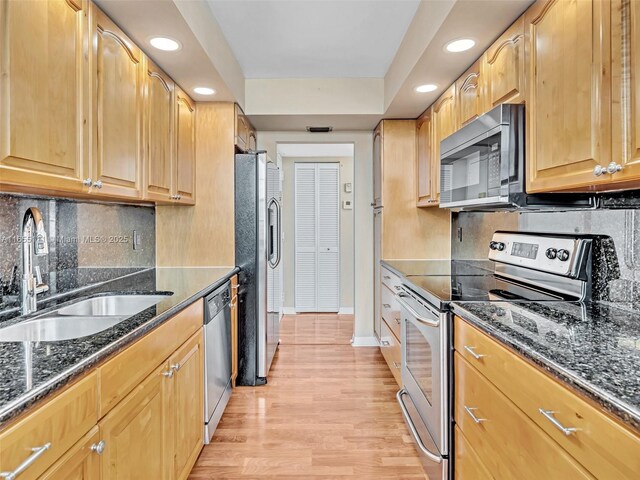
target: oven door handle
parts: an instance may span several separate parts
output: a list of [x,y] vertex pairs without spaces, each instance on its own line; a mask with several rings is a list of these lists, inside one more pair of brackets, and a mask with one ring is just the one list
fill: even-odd
[[408,395],[408,392],[403,388],[397,392],[396,397],[401,409],[403,416],[413,438],[421,452],[432,461],[439,464],[442,463],[442,459],[440,455],[437,455],[428,450],[422,441],[419,434],[416,429],[402,398],[404,395]]
[[411,313],[416,319],[422,323],[426,324],[433,327],[439,327],[441,321],[429,319],[422,316],[413,308],[405,301],[402,299],[408,297],[408,295],[401,293],[397,293],[396,297],[399,303]]

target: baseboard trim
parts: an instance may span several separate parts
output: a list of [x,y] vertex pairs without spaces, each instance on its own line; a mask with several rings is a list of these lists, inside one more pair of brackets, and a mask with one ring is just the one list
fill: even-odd
[[339,311],[338,312],[339,315],[353,315],[354,313],[354,308],[352,307],[340,307]]
[[375,347],[379,346],[379,342],[375,336],[367,337],[359,337],[353,336],[351,343],[353,347]]

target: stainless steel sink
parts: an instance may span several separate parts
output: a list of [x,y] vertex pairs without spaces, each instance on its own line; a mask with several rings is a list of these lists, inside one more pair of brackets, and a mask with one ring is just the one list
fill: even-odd
[[159,303],[167,297],[166,295],[108,295],[84,300],[62,308],[55,312],[60,315],[87,316],[131,316]]
[[97,317],[75,316],[45,316],[40,318],[33,319],[0,329],[0,341],[11,342],[30,341],[34,342],[67,340],[95,334],[113,326],[127,318],[123,316],[109,316]]
[[95,334],[107,329],[148,308],[157,304],[166,299],[168,295],[107,295],[83,300],[35,318],[0,329],[0,342],[7,342],[30,341],[36,342],[68,340]]

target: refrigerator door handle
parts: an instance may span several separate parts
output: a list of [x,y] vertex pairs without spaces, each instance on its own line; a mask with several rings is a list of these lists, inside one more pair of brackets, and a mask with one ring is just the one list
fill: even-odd
[[273,216],[269,215],[269,233],[268,237],[269,241],[269,264],[271,268],[275,268],[279,265],[281,258],[281,207],[278,201],[273,197],[269,202],[268,211],[271,212],[273,207],[275,207],[274,211],[275,213],[275,225],[271,224]]

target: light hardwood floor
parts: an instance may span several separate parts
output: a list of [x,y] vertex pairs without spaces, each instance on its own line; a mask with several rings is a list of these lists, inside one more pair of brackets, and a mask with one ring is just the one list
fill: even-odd
[[211,444],[204,448],[189,478],[193,480],[235,478],[272,479],[329,479],[425,479],[418,457],[394,397],[398,387],[378,348],[354,348],[349,345],[353,321],[352,316],[322,315],[284,316],[281,331],[281,344],[270,373],[269,383],[261,388],[240,387],[235,390]]

